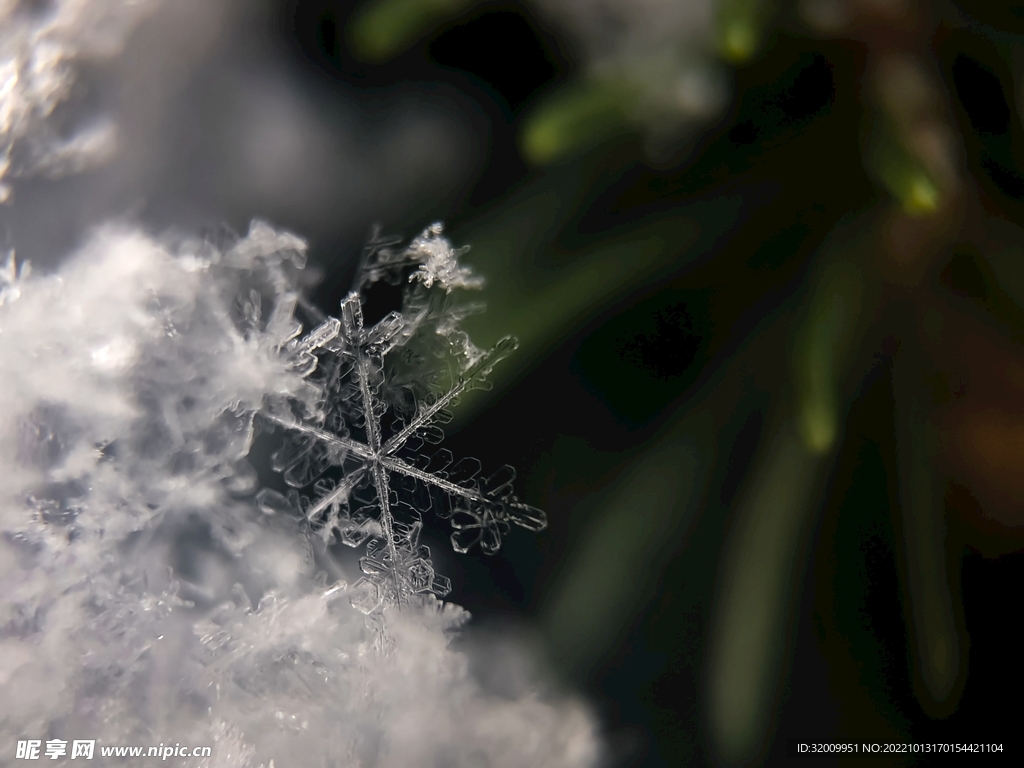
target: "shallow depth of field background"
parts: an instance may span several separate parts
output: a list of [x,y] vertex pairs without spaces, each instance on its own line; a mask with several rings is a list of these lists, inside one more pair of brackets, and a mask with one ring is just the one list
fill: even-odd
[[[137,139],[111,167],[69,180],[27,181],[0,214],[0,233],[43,268],[102,216],[130,216],[153,228],[244,227],[256,215],[308,238],[322,280],[313,298],[329,309],[347,292],[361,245],[374,225],[409,238],[437,219],[455,243],[472,246],[465,260],[488,278],[488,312],[469,325],[482,347],[507,332],[520,336],[523,349],[497,372],[494,392],[464,403],[445,444],[454,453],[517,466],[525,500],[547,510],[551,528],[537,538],[514,533],[498,556],[450,554],[442,521],[427,533],[439,570],[453,578],[452,600],[471,610],[482,633],[513,625],[535,635],[555,674],[590,698],[607,728],[613,765],[652,767],[730,762],[708,704],[720,580],[737,512],[754,495],[789,490],[755,483],[782,411],[801,408],[791,366],[819,281],[821,253],[868,236],[889,210],[925,230],[958,216],[943,198],[972,200],[961,230],[987,230],[989,218],[1024,227],[1024,131],[1018,106],[1024,66],[1024,12],[1020,3],[785,3],[755,20],[751,47],[694,35],[679,42],[715,63],[702,108],[645,121],[616,113],[614,93],[583,94],[582,121],[559,123],[558,96],[591,77],[587,48],[565,20],[529,3],[389,3],[400,22],[367,19],[369,5],[327,0],[262,0],[231,4],[221,17],[178,26],[149,26],[128,53],[151,66],[113,101]],[[771,654],[764,737],[737,762],[781,762],[789,740],[983,740],[1010,743],[1019,724],[1013,703],[1024,682],[1017,627],[1024,576],[1024,399],[1021,394],[1024,249],[990,269],[985,237],[952,234],[932,250],[919,275],[894,279],[867,256],[864,283],[881,285],[852,342],[835,342],[838,433],[811,481],[811,511],[795,529],[791,572],[782,576],[781,647]],[[913,308],[926,303],[944,319],[933,377],[940,446],[935,462],[948,587],[960,644],[955,684],[934,702],[920,692],[915,629],[906,584],[908,541],[901,515],[893,360],[919,343]],[[933,33],[905,44],[931,68],[954,139],[958,191],[901,192],[900,162],[873,155],[871,70],[880,38],[901,51],[904,16],[930,8]],[[855,30],[808,24],[806,6],[852,9]],[[965,362],[962,316],[996,351]],[[715,18],[748,18],[757,2],[698,3]],[[541,118],[563,127],[561,143],[542,144]],[[996,414],[1000,429],[964,427],[978,414]],[[372,47],[373,22],[400,43]],[[973,410],[940,421],[961,395]],[[984,388],[985,377],[1005,377],[1007,386]]]

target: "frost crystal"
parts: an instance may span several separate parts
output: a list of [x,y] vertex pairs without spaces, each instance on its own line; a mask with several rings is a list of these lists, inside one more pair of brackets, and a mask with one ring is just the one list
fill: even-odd
[[[289,498],[266,488],[256,498],[264,513],[290,509],[301,513],[329,541],[335,536],[351,547],[366,545],[354,604],[367,614],[385,605],[401,606],[415,596],[431,594],[442,598],[450,591],[450,580],[434,572],[427,547],[420,545],[421,513],[431,508],[453,522],[452,547],[463,554],[478,542],[485,554],[495,554],[512,523],[535,532],[546,528],[545,513],[520,501],[513,493],[514,470],[507,466],[484,478],[475,458],[456,462],[446,449],[427,452],[425,446],[438,444],[444,436],[440,426],[452,420],[450,409],[468,390],[485,388],[493,366],[516,348],[516,341],[508,336],[486,352],[479,351],[457,325],[465,313],[448,300],[452,289],[480,287],[483,281],[457,262],[458,256],[436,223],[404,249],[393,250],[394,241],[375,239],[368,248],[356,284],[362,289],[382,279],[395,284],[407,276],[401,312],[392,312],[368,328],[364,322],[361,293],[351,292],[341,303],[340,318],[330,317],[287,348],[297,366],[323,393],[315,411],[297,414],[293,402],[279,400],[269,403],[264,417],[292,433],[288,444],[274,455],[274,467],[294,490]],[[429,290],[436,284],[444,294]]]
[[441,224],[435,224],[412,242],[409,247],[409,253],[423,260],[410,279],[422,281],[428,289],[436,282],[449,292],[454,288],[477,288],[483,285],[482,278],[472,276],[470,269],[458,265],[457,258],[465,249],[454,250],[446,239],[440,236],[442,232]]
[[[482,383],[485,371],[508,349],[477,353],[458,332],[448,291],[408,279],[422,258],[377,242],[368,252],[365,271],[400,281],[407,288],[402,312],[364,328],[357,299],[304,337],[296,318],[306,244],[257,221],[246,236],[223,243],[176,238],[159,241],[123,225],[103,228],[54,274],[31,274],[11,258],[0,262],[0,601],[0,740],[95,738],[97,745],[175,743],[213,746],[206,768],[408,768],[490,766],[494,768],[593,768],[600,750],[594,721],[583,707],[507,666],[509,653],[482,654],[508,685],[473,675],[469,662],[472,632],[455,648],[449,639],[469,619],[465,611],[434,596],[446,588],[419,541],[422,510],[452,511],[456,547],[494,549],[510,521],[541,527],[544,518],[512,497],[507,471],[481,481],[472,462],[457,470],[445,454],[423,460],[417,442],[440,437],[434,430],[457,393]],[[259,474],[246,462],[255,436],[270,417],[289,423],[289,441],[275,459],[295,493],[258,492]],[[308,525],[283,512],[299,509],[325,534],[365,546],[360,589],[347,587],[343,563],[309,541]]]

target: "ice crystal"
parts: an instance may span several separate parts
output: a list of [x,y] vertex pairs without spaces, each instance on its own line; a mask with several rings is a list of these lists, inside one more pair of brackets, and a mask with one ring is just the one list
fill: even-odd
[[435,224],[410,244],[408,251],[415,258],[420,261],[418,268],[411,276],[410,280],[420,280],[428,289],[437,281],[448,293],[454,288],[476,288],[484,285],[481,277],[473,276],[469,268],[458,266],[457,258],[465,249],[454,250],[446,238],[440,237],[442,230],[440,224]]
[[[487,480],[418,460],[415,443],[434,427],[459,386],[438,386],[442,370],[473,387],[496,359],[466,346],[452,318],[459,315],[443,286],[408,280],[420,258],[378,242],[370,251],[361,282],[369,272],[399,280],[408,290],[401,314],[360,329],[352,300],[339,317],[302,336],[295,315],[306,246],[301,239],[256,222],[246,236],[221,243],[188,238],[158,240],[124,226],[103,228],[55,274],[32,274],[9,258],[0,269],[0,623],[0,739],[9,747],[24,738],[95,738],[100,745],[174,743],[214,746],[206,765],[227,768],[342,766],[348,768],[488,765],[497,768],[589,768],[598,758],[594,723],[584,708],[570,700],[541,696],[541,683],[505,666],[506,653],[486,655],[490,672],[510,679],[499,691],[473,674],[467,654],[472,638],[453,648],[449,635],[467,622],[467,612],[432,595],[442,584],[419,541],[419,511],[448,499],[459,546],[496,547],[503,527],[527,509],[512,497],[507,471]],[[257,491],[259,478],[247,461],[261,411],[295,422],[278,464],[312,499]],[[344,564],[310,545],[307,528],[283,511],[300,509],[322,529],[366,544],[361,588],[346,586]],[[360,410],[358,361],[367,361],[368,407]],[[373,473],[383,475],[390,519],[383,517]],[[408,427],[401,456],[384,448]],[[406,462],[412,475],[392,470],[390,461]],[[375,444],[366,430],[380,429]]]
[[303,413],[288,401],[271,401],[263,415],[292,434],[286,446],[274,455],[274,467],[294,490],[289,497],[265,488],[256,497],[264,513],[292,509],[318,528],[324,538],[365,549],[354,605],[366,613],[428,594],[443,597],[451,590],[450,581],[434,571],[427,547],[419,544],[421,514],[431,508],[452,522],[451,546],[463,554],[479,542],[482,552],[494,555],[512,524],[537,532],[547,526],[544,512],[520,501],[513,493],[514,470],[508,465],[485,477],[476,459],[455,460],[447,449],[427,450],[445,437],[440,427],[452,420],[450,409],[466,391],[488,387],[487,378],[494,366],[516,348],[516,340],[507,336],[486,352],[476,348],[457,324],[466,311],[449,301],[453,288],[479,288],[483,281],[458,262],[458,255],[436,223],[403,249],[394,249],[395,241],[375,238],[367,248],[356,282],[361,290],[380,280],[405,284],[401,311],[391,312],[370,327],[364,323],[362,293],[354,290],[341,303],[340,317],[329,317],[286,350],[323,395],[315,411]]

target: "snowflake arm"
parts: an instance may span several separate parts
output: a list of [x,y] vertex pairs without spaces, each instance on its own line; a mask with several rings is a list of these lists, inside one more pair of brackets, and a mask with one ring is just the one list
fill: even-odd
[[411,436],[432,424],[436,416],[455,401],[463,393],[474,385],[484,382],[495,364],[511,354],[519,344],[513,337],[505,337],[493,348],[482,356],[480,360],[461,375],[452,387],[432,404],[420,411],[407,426],[388,440],[383,449],[387,455],[393,454],[403,446]]
[[[437,443],[444,438],[439,426],[451,419],[449,409],[465,391],[485,387],[492,367],[513,352],[518,343],[509,336],[487,351],[478,351],[456,326],[468,309],[430,298],[429,287],[436,283],[446,295],[464,279],[468,288],[478,284],[457,263],[458,252],[432,227],[404,251],[391,250],[392,241],[375,240],[365,255],[358,284],[361,288],[381,278],[392,284],[401,283],[401,269],[442,270],[427,280],[411,275],[403,298],[403,312],[393,312],[368,328],[364,322],[361,293],[352,292],[341,303],[340,318],[327,317],[306,335],[285,345],[296,369],[316,380],[322,390],[321,404],[299,417],[287,403],[268,404],[264,417],[293,435],[293,444],[274,455],[275,468],[285,472],[285,481],[297,490],[314,483],[312,502],[292,490],[287,498],[273,491],[263,492],[261,509],[292,509],[319,526],[329,540],[336,530],[343,544],[367,547],[360,561],[362,596],[357,607],[369,613],[386,604],[400,606],[416,595],[446,595],[451,582],[434,572],[427,548],[419,544],[421,512],[435,504],[429,499],[441,495],[440,516],[452,518],[452,548],[464,553],[477,543],[485,554],[495,554],[512,524],[537,532],[547,527],[545,513],[518,500],[512,492],[513,469],[505,467],[486,479],[479,477],[480,463],[466,459],[456,464],[444,448],[430,455],[421,452],[422,443]],[[400,495],[417,489],[421,492],[417,504],[405,502]],[[387,354],[403,346],[402,355],[389,364]],[[448,367],[431,368],[431,361],[448,358]],[[435,394],[441,375],[451,383]],[[393,417],[387,424],[382,417],[390,411]]]

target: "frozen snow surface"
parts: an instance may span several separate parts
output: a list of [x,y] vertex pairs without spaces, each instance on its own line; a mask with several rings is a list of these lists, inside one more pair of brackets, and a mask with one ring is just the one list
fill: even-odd
[[[10,255],[0,270],[0,674],[0,735],[5,746],[24,738],[96,739],[99,744],[211,744],[212,757],[183,764],[218,766],[494,766],[591,766],[600,756],[595,724],[583,705],[524,679],[499,691],[473,674],[467,653],[451,644],[469,615],[440,599],[448,586],[417,539],[425,513],[451,517],[455,549],[494,553],[513,524],[539,531],[545,516],[514,496],[509,469],[486,472],[433,446],[460,393],[486,384],[488,370],[515,346],[511,340],[481,351],[458,328],[460,290],[479,285],[436,226],[405,247],[378,238],[368,246],[354,291],[334,317],[305,306],[300,296],[306,247],[301,239],[257,221],[242,238],[151,237],[131,227],[107,225],[54,274],[32,275]],[[384,279],[403,295],[401,308],[371,323],[363,319],[362,291]],[[271,443],[277,489],[267,487],[247,460],[255,439]],[[350,574],[333,556],[339,543],[361,548],[360,570]],[[505,665],[505,654],[487,660],[493,671]]]

